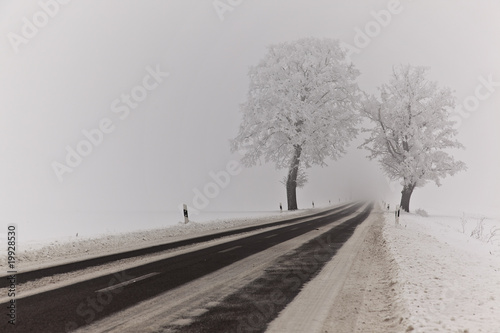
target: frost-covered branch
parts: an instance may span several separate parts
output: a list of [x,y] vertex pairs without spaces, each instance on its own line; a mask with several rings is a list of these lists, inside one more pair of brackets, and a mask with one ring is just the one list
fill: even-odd
[[453,159],[446,150],[453,148],[464,148],[454,137],[458,132],[452,127],[453,122],[449,121],[449,116],[455,105],[450,89],[438,87],[436,82],[428,81],[425,76],[428,69],[424,67],[413,67],[408,65],[393,68],[393,75],[389,83],[380,86],[380,97],[365,95],[363,101],[362,114],[376,126],[369,130],[370,135],[361,146],[370,152],[370,158],[379,160],[383,169],[391,179],[401,179],[403,187],[403,196],[408,195],[408,201],[413,188],[423,186],[429,181],[433,181],[440,186],[440,179],[466,169],[464,163]]
[[[267,54],[256,66],[251,67],[249,72],[250,84],[247,99],[241,106],[243,117],[238,134],[231,142],[231,150],[243,153],[242,163],[247,166],[255,165],[262,159],[267,162],[274,162],[277,168],[296,168],[297,163],[302,167],[306,168],[312,165],[324,165],[327,158],[336,159],[343,155],[348,144],[358,133],[356,126],[359,122],[358,109],[360,105],[360,91],[355,81],[359,73],[352,65],[345,60],[345,55],[336,40],[307,38],[296,41],[272,45]],[[295,177],[297,173],[289,172],[289,176]],[[287,181],[287,186],[296,182]]]

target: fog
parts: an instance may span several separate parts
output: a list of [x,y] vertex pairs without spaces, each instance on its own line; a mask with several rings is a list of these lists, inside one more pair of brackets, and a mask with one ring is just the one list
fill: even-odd
[[[463,211],[500,215],[500,181],[499,126],[500,84],[499,3],[492,1],[343,1],[297,1],[283,0],[225,1],[92,1],[4,1],[0,2],[0,143],[2,155],[0,166],[0,210],[4,212],[3,223],[9,223],[8,217],[27,212],[144,212],[176,210],[181,203],[193,204],[197,191],[203,192],[208,183],[215,183],[212,175],[227,169],[228,163],[240,160],[240,155],[230,153],[228,141],[236,136],[241,119],[239,105],[245,100],[248,87],[247,70],[263,57],[269,44],[312,36],[338,39],[357,48],[350,58],[360,71],[359,86],[368,93],[376,93],[377,86],[388,81],[393,65],[406,64],[430,66],[430,78],[454,90],[458,105],[462,105],[486,80],[494,83],[480,89],[485,97],[455,116],[459,122],[459,139],[467,148],[452,153],[468,165],[467,171],[445,179],[441,187],[430,184],[414,191],[411,208],[424,208],[431,213],[445,211],[459,214]],[[360,136],[352,145],[344,158],[308,170],[309,182],[298,193],[299,208],[311,207],[312,201],[319,205],[369,193],[396,204],[401,190],[398,182],[388,183],[376,162],[365,159],[366,152],[356,148],[363,142]],[[203,208],[208,211],[250,211],[277,210],[280,202],[286,203],[285,188],[280,182],[286,172],[266,163],[235,171]],[[86,154],[70,168],[67,162],[68,148],[76,151],[79,146]],[[93,137],[96,143],[89,147],[79,143],[96,128],[102,133]],[[382,10],[393,14],[380,23],[376,19]],[[367,28],[373,29],[360,45],[360,32]],[[132,93],[139,97],[131,101],[122,96]],[[58,173],[53,165],[66,165]],[[49,227],[68,222],[55,220]],[[26,26],[27,21],[35,27],[35,31]]]

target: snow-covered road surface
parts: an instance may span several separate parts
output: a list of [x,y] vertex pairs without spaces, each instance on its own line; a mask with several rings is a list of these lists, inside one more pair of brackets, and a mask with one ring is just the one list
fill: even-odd
[[[198,316],[202,315],[213,307],[217,307],[224,298],[241,289],[262,275],[266,268],[280,257],[298,247],[334,226],[340,224],[354,215],[350,215],[337,221],[311,231],[236,262],[231,265],[197,279],[149,300],[140,303],[118,314],[97,322],[91,326],[82,328],[81,332],[140,332],[144,331],[159,332],[183,331],[183,326],[191,324]],[[292,225],[291,230],[296,229]]]
[[323,333],[328,332],[342,333],[365,332],[403,332],[406,328],[406,322],[403,317],[405,312],[396,301],[398,284],[395,279],[394,270],[391,266],[391,259],[386,247],[382,234],[384,219],[380,211],[374,211],[364,223],[358,226],[355,232],[325,267],[317,277],[308,283],[294,300],[271,324],[266,332],[272,333],[293,332]]

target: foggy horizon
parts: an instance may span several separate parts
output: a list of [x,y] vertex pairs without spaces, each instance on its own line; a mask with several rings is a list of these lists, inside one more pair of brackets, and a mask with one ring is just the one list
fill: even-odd
[[[444,179],[440,188],[430,183],[413,191],[411,210],[419,208],[438,213],[442,211],[500,215],[500,176],[500,156],[494,142],[500,142],[500,116],[495,108],[499,105],[500,45],[495,41],[500,27],[497,18],[499,4],[491,2],[376,1],[364,3],[318,1],[313,4],[303,1],[244,1],[221,13],[212,2],[186,1],[110,1],[103,4],[95,1],[60,3],[35,34],[16,45],[11,36],[23,36],[23,25],[44,10],[37,1],[24,2],[4,1],[0,6],[1,52],[0,56],[1,140],[4,161],[1,165],[1,209],[8,216],[23,212],[176,211],[183,202],[192,206],[194,194],[215,180],[209,174],[224,171],[230,161],[239,161],[241,156],[229,152],[229,140],[236,136],[241,120],[240,104],[246,100],[249,86],[248,70],[264,57],[269,45],[308,37],[336,39],[357,49],[350,58],[360,73],[356,83],[369,94],[377,94],[377,87],[388,82],[394,66],[405,64],[430,67],[429,78],[454,91],[457,108],[481,86],[481,93],[488,94],[473,110],[454,114],[459,122],[457,138],[467,149],[451,151],[452,155],[466,163],[469,170]],[[328,160],[328,166],[308,168],[309,182],[298,191],[298,208],[310,208],[312,201],[321,206],[358,193],[362,184],[368,193],[383,193],[385,201],[399,203],[401,185],[397,182],[389,183],[376,162],[366,159],[367,151],[356,149],[362,142],[362,133],[351,143],[346,155],[336,161]],[[224,186],[203,210],[210,211],[261,211],[278,210],[280,201],[286,207],[286,191],[280,181],[287,172],[269,163],[243,169]],[[54,162],[66,165],[67,147],[76,151],[79,143],[96,127],[107,131],[81,160],[60,178],[54,170]],[[379,12],[394,10],[384,27]],[[380,28],[371,38],[365,32],[370,24]],[[138,85],[135,92],[138,99],[126,99]],[[494,84],[483,87],[488,80]]]

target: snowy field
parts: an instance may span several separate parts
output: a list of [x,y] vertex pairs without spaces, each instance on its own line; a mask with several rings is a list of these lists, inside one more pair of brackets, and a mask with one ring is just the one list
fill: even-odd
[[[17,223],[18,247],[20,251],[32,250],[56,242],[71,242],[77,240],[100,237],[125,233],[149,230],[175,226],[184,221],[182,211],[168,211],[164,212],[69,212],[47,213],[41,212],[3,217],[0,223],[5,226],[0,232],[0,236],[3,241],[6,237],[7,223]],[[199,213],[190,213],[190,221],[201,223],[235,220],[280,215],[279,211],[224,212],[200,211]]]
[[500,219],[484,218],[480,215],[450,216],[431,216],[425,217],[414,214],[403,214],[400,218],[400,225],[396,227],[394,213],[386,213],[386,224],[384,230],[384,235],[391,252],[395,259],[401,288],[400,293],[401,303],[406,305],[408,313],[408,321],[415,332],[492,332],[500,332]]
[[[318,210],[303,209],[292,212],[285,211],[239,212],[202,212],[191,217],[189,224],[184,224],[182,212],[157,213],[89,214],[40,214],[29,219],[19,219],[17,226],[18,233],[17,260],[23,269],[32,268],[39,265],[52,264],[127,250],[146,247],[187,238],[193,236],[208,234],[223,230],[270,222],[310,213]],[[52,218],[59,219],[60,228],[53,228],[49,229],[42,227]],[[6,255],[0,254],[0,268],[6,265]],[[6,240],[6,234],[0,233],[1,239]]]

